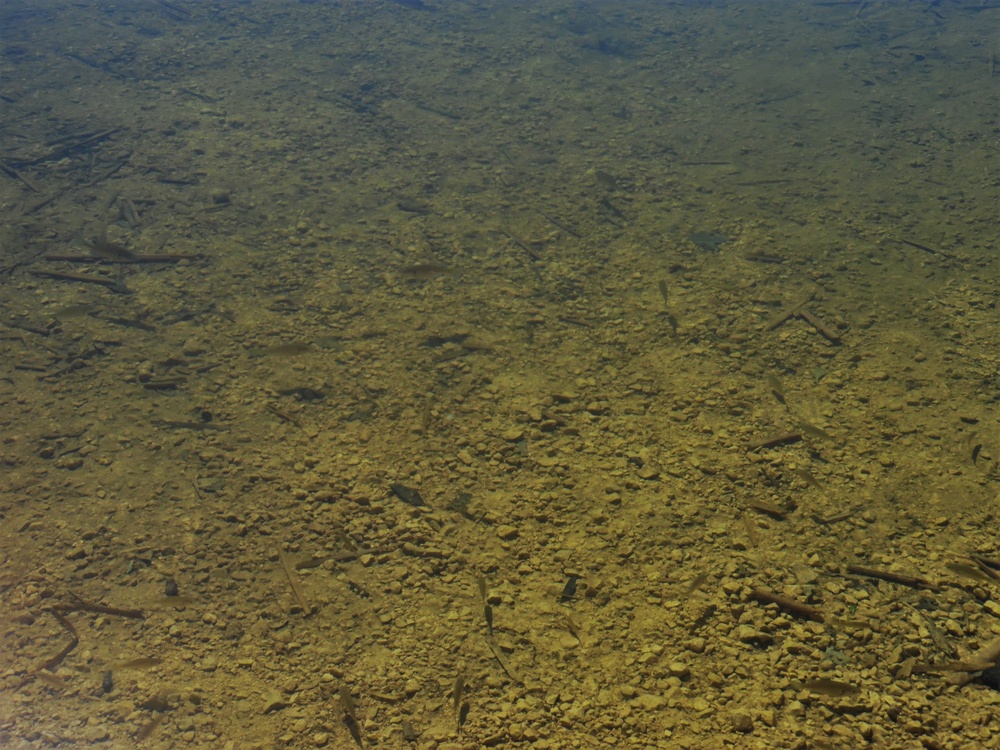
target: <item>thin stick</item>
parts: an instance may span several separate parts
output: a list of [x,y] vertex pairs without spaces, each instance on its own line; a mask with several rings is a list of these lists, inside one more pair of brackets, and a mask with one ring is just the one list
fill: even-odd
[[61,612],[86,611],[135,619],[146,619],[144,614],[140,609],[118,608],[96,603],[88,602],[71,592],[69,594],[74,600],[74,604],[62,605],[53,608],[53,612]]
[[73,624],[59,612],[53,609],[51,612],[63,627],[68,631],[71,636],[71,642],[55,656],[45,661],[36,671],[45,670],[52,671],[53,667],[57,666],[79,643],[79,636]]
[[35,270],[31,270],[30,274],[35,276],[88,283],[94,283],[111,288],[117,291],[128,292],[127,288],[122,285],[118,280],[105,277],[98,277],[80,274]]
[[900,574],[853,565],[847,565],[847,571],[848,573],[886,581],[914,588],[937,591],[941,587],[926,579]]
[[3,162],[0,162],[0,171],[4,172],[10,176],[19,180],[27,186],[34,192],[40,192],[38,187],[26,178],[23,174],[13,167]]
[[92,144],[105,139],[121,130],[121,128],[116,127],[88,136],[56,149],[42,156],[28,160],[13,160],[17,166],[29,166],[41,163],[55,158],[75,149]]
[[297,601],[307,616],[311,615],[312,609],[305,597],[300,584],[298,577],[290,560],[283,551],[279,550],[279,559],[288,579],[293,593]]
[[816,293],[810,292],[802,299],[797,303],[793,305],[786,310],[779,313],[770,320],[768,322],[765,327],[766,330],[773,330],[777,328],[786,321],[796,315],[800,309],[813,299]]
[[833,344],[839,344],[841,340],[840,336],[827,326],[807,309],[803,307],[798,310],[797,314],[809,323],[825,338]]
[[[153,254],[137,255],[126,260],[116,260],[115,263],[159,263],[178,262],[184,260],[198,260],[205,257],[199,253],[192,254]],[[100,262],[112,262],[98,256],[86,254],[82,255],[65,254],[67,255],[50,254],[44,256],[43,259],[49,261],[74,262],[85,262],[89,263]]]
[[510,664],[503,653],[498,644],[492,635],[486,635],[484,637],[494,656],[508,677],[518,684],[524,684],[523,680]]
[[536,208],[535,210],[542,216],[555,226],[565,231],[576,238],[581,238],[582,235],[568,226],[547,213]]
[[506,236],[528,254],[531,259],[537,261],[541,261],[541,256],[530,247],[526,241],[506,230],[500,229],[499,231]]

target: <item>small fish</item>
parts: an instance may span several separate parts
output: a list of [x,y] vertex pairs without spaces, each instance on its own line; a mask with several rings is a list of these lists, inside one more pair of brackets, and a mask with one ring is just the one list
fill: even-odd
[[834,441],[835,439],[831,434],[822,429],[807,422],[801,421],[798,426],[801,431],[807,435],[814,438]]
[[853,685],[828,678],[819,678],[807,681],[802,685],[806,690],[831,697],[845,697],[859,693],[859,688]]
[[134,261],[137,255],[123,245],[109,241],[105,239],[96,239],[84,245],[92,255],[105,261],[122,263]]
[[570,575],[563,589],[560,597],[562,601],[571,600],[576,596],[578,576]]
[[289,357],[304,353],[311,349],[311,344],[307,342],[291,342],[264,347],[253,347],[248,350],[248,356],[255,358],[267,356],[282,357]]
[[984,583],[997,583],[997,580],[991,577],[975,566],[963,563],[950,563],[945,566],[948,570],[958,576]]
[[356,724],[357,722],[357,714],[356,705],[350,691],[342,684],[339,689],[339,695],[341,704],[347,718]]
[[356,705],[350,691],[342,684],[339,689],[340,702],[344,713],[343,720],[354,741],[359,748],[363,747],[363,738],[361,732],[361,728],[358,721]]
[[97,309],[95,305],[82,303],[80,304],[70,305],[57,310],[52,314],[57,320],[64,321],[70,319],[88,316],[94,313]]
[[464,691],[465,683],[463,675],[459,675],[456,679],[453,690],[453,701],[455,714],[458,715]]
[[149,738],[166,718],[166,713],[161,713],[142,726],[136,736],[136,740],[141,742]]
[[430,206],[421,202],[409,199],[402,199],[397,202],[397,207],[404,212],[418,214],[428,214],[432,210]]
[[196,600],[190,596],[174,595],[176,596],[165,596],[157,597],[147,602],[145,606],[149,608],[158,610],[170,608],[178,609],[182,609],[190,605],[194,604]]
[[48,687],[57,690],[65,690],[69,689],[69,685],[61,678],[49,672],[41,671],[34,674],[37,680]]
[[411,488],[399,483],[393,483],[390,487],[392,491],[399,499],[408,504],[415,507],[425,506],[425,504],[418,490]]
[[785,520],[787,516],[784,510],[772,504],[762,501],[752,501],[747,505],[752,509],[778,520]]
[[913,671],[917,673],[926,673],[963,672],[967,673],[978,672],[988,670],[997,666],[996,661],[978,660],[974,658],[966,661],[956,661],[940,663],[919,663],[914,666]]
[[594,174],[598,186],[606,190],[614,189],[617,185],[618,181],[614,176],[601,170],[596,170]]
[[727,237],[717,233],[696,232],[689,235],[689,240],[700,249],[709,252],[718,252],[723,244],[729,241]]
[[121,670],[126,669],[145,670],[153,668],[163,663],[162,659],[154,657],[141,657],[114,665],[116,670]]
[[407,742],[414,743],[419,739],[419,736],[411,724],[408,720],[403,720],[401,726],[402,733],[403,737]]
[[491,635],[493,632],[493,612],[492,607],[488,604],[484,604],[484,618],[488,627],[488,631]]
[[787,405],[784,393],[784,388],[780,380],[774,374],[767,374],[766,381],[768,386],[772,394],[779,403],[787,407]]
[[793,472],[809,485],[817,489],[821,489],[821,485],[812,473],[805,469],[801,468],[797,468]]
[[406,266],[400,269],[401,275],[410,280],[414,280],[425,281],[430,280],[438,276],[450,273],[450,269],[443,265],[432,263],[424,263]]
[[704,585],[707,581],[709,577],[707,573],[701,572],[689,584],[684,594],[685,598],[688,597]]

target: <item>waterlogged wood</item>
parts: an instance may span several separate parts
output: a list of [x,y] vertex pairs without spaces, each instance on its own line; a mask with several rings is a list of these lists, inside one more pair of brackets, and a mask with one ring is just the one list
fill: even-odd
[[53,609],[62,612],[85,611],[124,617],[134,619],[144,619],[145,616],[142,610],[129,608],[122,608],[86,601],[70,591],[69,595],[73,600],[73,604],[61,605]]
[[494,656],[506,674],[516,683],[520,685],[524,684],[522,678],[510,664],[494,638],[491,634],[484,637]]
[[500,232],[509,238],[513,242],[519,246],[533,261],[540,261],[541,257],[526,241],[506,230],[501,229]]
[[54,610],[50,610],[53,615],[63,627],[70,634],[71,638],[70,642],[57,654],[44,662],[39,667],[36,672],[44,670],[49,671],[62,662],[65,658],[79,643],[79,637],[75,628],[72,624],[64,615],[59,612]]
[[881,580],[919,589],[936,591],[940,589],[939,585],[923,578],[901,574],[854,565],[847,565],[847,573]]
[[751,593],[749,598],[764,604],[774,604],[787,613],[797,617],[821,623],[825,622],[825,617],[821,611],[811,606],[785,596],[779,595],[763,589],[754,589]]
[[75,140],[34,159],[6,159],[8,164],[14,166],[31,166],[60,157],[64,154],[76,149],[91,145],[105,139],[122,129],[117,127],[95,133],[77,137]]
[[841,337],[807,309],[803,307],[797,311],[797,315],[805,320],[811,325],[825,338],[831,343],[836,345],[841,343]]
[[92,283],[104,286],[112,289],[116,291],[128,292],[129,290],[116,279],[79,274],[39,270],[33,269],[28,272],[34,276],[86,283]]
[[765,326],[765,330],[773,330],[777,328],[785,322],[796,315],[800,309],[813,299],[816,293],[810,292],[797,303],[791,306],[770,319]]
[[[134,254],[130,259],[120,259],[112,262],[141,264],[146,263],[173,263],[187,260],[191,261],[203,259],[204,255],[200,253],[190,254]],[[92,263],[103,258],[92,255],[68,254],[48,254],[43,256],[43,260],[61,262]]]

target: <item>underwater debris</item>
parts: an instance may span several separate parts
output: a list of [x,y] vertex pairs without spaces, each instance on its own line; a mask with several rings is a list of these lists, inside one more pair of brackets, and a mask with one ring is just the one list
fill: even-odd
[[780,609],[796,617],[822,623],[826,621],[822,612],[816,608],[791,598],[762,589],[753,589],[748,597],[763,604],[774,604]]
[[926,579],[918,577],[895,573],[888,571],[878,570],[856,565],[847,565],[847,572],[851,574],[882,580],[914,588],[936,591],[940,590],[940,586]]

